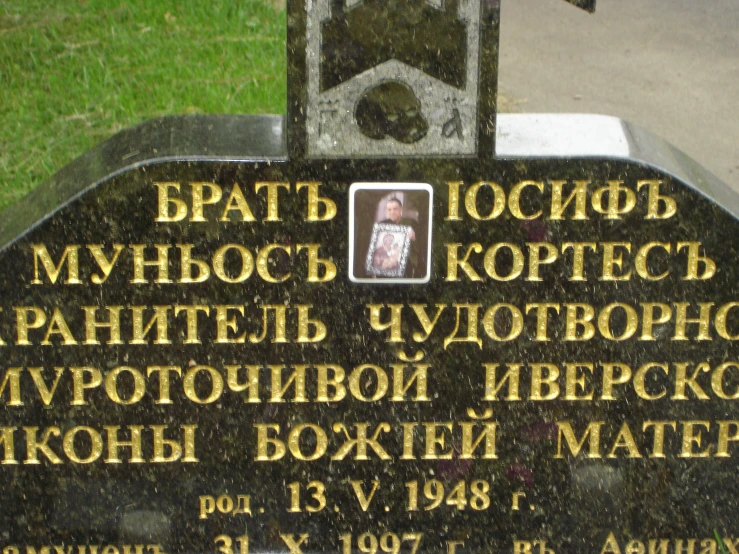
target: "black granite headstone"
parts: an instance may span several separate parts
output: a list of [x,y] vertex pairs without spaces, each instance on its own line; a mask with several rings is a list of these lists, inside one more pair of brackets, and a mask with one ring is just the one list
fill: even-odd
[[739,287],[739,197],[688,157],[637,127],[603,116],[495,115],[498,15],[497,1],[297,0],[289,3],[289,100],[287,124],[281,116],[199,116],[164,118],[122,132],[73,163],[0,216],[0,469],[2,554],[111,554],[292,552],[387,553],[727,553],[739,551]]

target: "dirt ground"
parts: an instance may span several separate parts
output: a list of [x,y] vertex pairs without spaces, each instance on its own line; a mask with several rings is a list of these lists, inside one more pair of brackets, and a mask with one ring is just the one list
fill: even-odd
[[521,112],[560,112],[595,113],[617,116],[642,126],[674,144],[739,191],[739,0],[598,0],[597,12],[593,16],[560,0],[502,0],[500,91],[504,96],[501,108]]

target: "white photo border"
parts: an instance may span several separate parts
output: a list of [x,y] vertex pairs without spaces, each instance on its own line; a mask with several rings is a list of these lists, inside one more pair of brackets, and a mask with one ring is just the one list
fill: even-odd
[[[356,182],[349,187],[349,258],[348,271],[350,281],[355,283],[372,284],[424,284],[429,282],[431,278],[431,260],[433,236],[433,187],[428,183],[383,182]],[[355,194],[360,190],[382,191],[382,190],[403,192],[408,191],[426,191],[429,196],[427,231],[426,259],[425,276],[421,278],[389,277],[370,277],[358,276],[354,274],[355,259],[358,255],[355,248]]]

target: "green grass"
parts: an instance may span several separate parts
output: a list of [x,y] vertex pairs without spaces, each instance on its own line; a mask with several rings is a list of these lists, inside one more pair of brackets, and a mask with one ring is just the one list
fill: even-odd
[[17,199],[76,157],[123,128],[160,115],[194,113],[285,113],[285,11],[280,0],[71,0],[0,0],[0,210]]

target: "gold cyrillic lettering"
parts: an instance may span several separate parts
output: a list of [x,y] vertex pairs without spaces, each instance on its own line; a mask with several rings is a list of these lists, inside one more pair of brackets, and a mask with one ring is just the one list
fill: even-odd
[[634,376],[633,382],[635,391],[639,397],[645,400],[656,400],[665,397],[667,393],[663,391],[657,394],[650,394],[646,389],[646,377],[648,372],[653,369],[660,369],[667,375],[669,375],[669,368],[667,364],[651,363],[646,363],[638,369]]
[[661,275],[654,275],[649,270],[649,255],[652,250],[656,248],[660,248],[664,250],[669,254],[671,253],[671,246],[669,243],[651,242],[642,246],[637,253],[634,264],[638,275],[642,278],[648,280],[661,280],[665,278],[669,275],[670,271],[666,269]]
[[423,342],[428,339],[438,321],[441,314],[447,306],[444,304],[436,304],[436,314],[432,321],[426,312],[427,305],[412,304],[411,307],[416,315],[426,334],[425,336],[418,332],[413,332],[413,340],[417,342]]
[[[718,421],[719,428],[718,435],[717,449],[715,457],[730,457],[729,450],[729,442],[735,442],[739,441],[739,421]],[[733,429],[733,433],[729,432],[732,427]]]
[[[246,281],[251,275],[254,269],[254,260],[252,255],[244,246],[236,244],[226,244],[215,251],[213,258],[213,271],[219,279],[227,283],[240,283]],[[232,276],[227,273],[225,268],[226,256],[231,251],[236,251],[241,259],[241,270],[237,275]]]
[[[603,308],[599,314],[598,321],[598,328],[601,335],[608,340],[621,341],[631,338],[636,332],[638,328],[638,315],[635,309],[629,305],[624,303],[613,303]],[[624,331],[618,336],[613,335],[611,321],[613,312],[617,309],[623,310],[624,314]]]
[[[621,219],[621,215],[631,212],[634,208],[636,204],[636,195],[631,189],[622,186],[624,181],[608,181],[608,185],[593,192],[591,200],[593,209],[598,213],[606,215],[606,219]],[[607,206],[603,206],[604,195],[607,199]],[[624,202],[622,207],[621,200],[622,194],[624,197]]]
[[464,184],[461,180],[456,182],[447,182],[448,188],[448,214],[445,220],[450,221],[459,221],[462,219],[459,215],[459,197],[460,187]]
[[278,304],[279,305],[262,305],[262,321],[263,323],[262,332],[259,336],[255,333],[248,334],[250,343],[257,343],[261,342],[266,338],[268,330],[268,314],[269,310],[273,310],[275,315],[275,329],[274,338],[270,341],[273,343],[287,343],[286,332],[286,314],[287,306]]
[[280,427],[278,424],[255,424],[254,426],[257,430],[257,452],[256,461],[275,461],[284,457],[287,451],[285,443],[276,437],[270,437],[268,433],[273,432],[279,435]]
[[203,342],[199,339],[198,326],[198,313],[203,312],[207,317],[210,313],[210,307],[203,305],[189,305],[183,306],[179,305],[175,305],[174,310],[174,314],[176,318],[183,311],[186,315],[186,321],[187,331],[185,340],[182,342],[185,344],[200,344]]
[[156,260],[150,261],[145,260],[145,253],[146,245],[142,244],[131,244],[130,247],[133,251],[133,278],[130,282],[133,284],[148,284],[149,280],[145,278],[145,267],[151,266],[157,268],[157,278],[153,281],[158,284],[171,283],[174,282],[169,279],[169,261],[168,257],[169,253],[169,246],[161,244],[154,245],[157,251],[157,256]]
[[[603,370],[602,389],[601,400],[616,400],[613,394],[613,389],[614,385],[622,385],[628,383],[631,378],[632,374],[631,368],[628,365],[619,363],[602,363]],[[614,377],[616,367],[618,369],[619,373],[618,377]]]
[[108,328],[110,335],[110,340],[105,344],[112,345],[123,344],[121,339],[120,328],[120,313],[123,307],[121,306],[111,306],[107,307],[109,318],[107,322],[96,321],[97,306],[81,306],[85,313],[85,324],[86,338],[83,344],[90,345],[97,345],[101,344],[97,339],[97,329]]
[[556,459],[563,459],[564,455],[562,451],[563,441],[563,437],[571,456],[577,457],[585,445],[588,440],[588,448],[587,457],[594,459],[601,458],[600,449],[600,444],[601,428],[605,422],[597,421],[589,423],[580,440],[578,440],[569,422],[564,422],[557,422],[558,428],[558,441]]
[[610,532],[604,545],[602,550],[601,550],[600,554],[621,554],[621,550],[617,540],[613,533],[614,532]]
[[33,284],[43,284],[39,274],[39,261],[40,261],[51,283],[55,284],[66,262],[67,264],[67,278],[64,284],[81,284],[79,277],[79,245],[70,245],[66,246],[57,265],[55,265],[50,256],[45,245],[41,244],[33,244],[31,247],[33,251],[34,259],[34,279],[30,282]]
[[428,422],[423,424],[425,429],[425,453],[422,458],[427,460],[444,459],[452,459],[453,453],[453,448],[443,451],[446,443],[445,436],[445,429],[451,434],[453,426],[452,423],[440,423]]
[[188,284],[205,282],[210,276],[210,269],[207,263],[201,260],[192,258],[192,250],[194,246],[191,244],[182,244],[178,246],[181,252],[181,277],[178,283]]
[[[326,434],[321,427],[313,424],[300,424],[292,428],[288,436],[288,447],[292,456],[301,461],[313,461],[319,459],[325,454],[328,446],[328,439]],[[304,455],[300,445],[300,437],[304,430],[309,430],[313,432],[315,436],[313,443],[313,451]]]
[[562,253],[571,248],[573,251],[572,274],[568,280],[572,281],[581,282],[587,280],[584,274],[584,265],[585,249],[587,248],[593,251],[597,251],[597,244],[593,242],[576,243],[564,242],[561,248]]
[[255,185],[255,192],[259,192],[263,188],[267,188],[267,216],[263,221],[272,222],[282,221],[279,216],[278,205],[278,192],[280,188],[285,188],[289,193],[290,189],[290,183],[286,182],[257,182]]
[[[647,214],[644,219],[667,219],[673,217],[677,211],[677,204],[675,200],[668,196],[661,194],[660,188],[663,183],[658,180],[645,180],[637,182],[637,190],[640,191],[644,186],[648,186],[648,195]],[[661,205],[664,205],[664,211],[660,211]]]
[[675,303],[676,311],[676,315],[675,332],[672,340],[679,341],[685,341],[690,340],[686,335],[686,325],[691,324],[698,325],[698,334],[694,340],[701,341],[708,341],[712,340],[710,333],[710,320],[711,310],[714,305],[713,303],[699,303],[700,313],[698,319],[687,317],[687,309],[692,305],[689,303]]
[[243,513],[247,514],[252,515],[250,504],[250,495],[246,495],[239,494],[237,497],[236,505],[233,512],[234,515]]
[[[586,341],[592,339],[595,334],[595,327],[592,323],[595,316],[595,311],[593,307],[588,304],[565,304],[566,314],[566,326],[565,341]],[[578,331],[582,329],[581,333]]]
[[[733,394],[727,393],[724,387],[724,375],[729,368],[733,368],[739,370],[739,363],[735,362],[726,362],[715,368],[712,374],[711,381],[712,390],[716,396],[724,400],[739,400],[739,386]],[[733,382],[737,382],[735,378]],[[2,390],[0,387],[0,393]]]
[[[162,222],[169,223],[183,220],[187,215],[188,211],[186,203],[179,198],[174,198],[169,196],[169,190],[172,189],[178,192],[180,191],[180,184],[173,182],[157,182],[153,185],[158,188],[158,206],[156,222]],[[174,206],[174,214],[170,215],[170,205]]]
[[551,211],[550,220],[564,220],[564,213],[569,205],[574,201],[575,211],[571,218],[573,220],[588,220],[586,209],[587,207],[587,188],[590,184],[589,181],[574,181],[574,186],[572,191],[565,202],[562,202],[563,194],[563,188],[567,181],[552,181],[552,192]]
[[229,318],[229,311],[235,311],[244,317],[244,305],[216,305],[216,316],[217,332],[215,342],[219,344],[241,344],[245,343],[247,333],[245,332],[239,336],[233,337],[229,337],[229,330],[237,334],[238,328],[238,324],[236,320],[236,316]]
[[[313,343],[323,341],[327,335],[327,330],[325,324],[319,320],[315,319],[310,319],[310,309],[314,306],[310,305],[297,305],[298,315],[298,334],[296,343]],[[311,330],[315,331],[311,336]]]
[[[454,330],[444,340],[444,350],[450,344],[456,342],[471,342],[475,343],[482,349],[482,339],[478,338],[478,321],[480,304],[456,304],[456,320]],[[460,316],[462,308],[467,310],[467,336],[462,338],[457,338],[457,334],[460,328]]]
[[[209,366],[200,365],[192,367],[187,371],[183,380],[183,387],[186,397],[193,402],[200,404],[210,404],[216,401],[221,397],[224,388],[223,377],[216,369]],[[209,395],[202,397],[198,394],[195,381],[199,373],[207,373],[211,382]]]
[[77,345],[78,343],[74,338],[59,308],[56,307],[47,326],[47,330],[43,339],[40,344],[43,345],[51,345],[50,339],[52,335],[60,335],[62,339],[61,345],[62,344],[66,346]]
[[497,459],[496,450],[496,437],[497,423],[493,422],[486,422],[482,424],[483,428],[479,435],[475,439],[473,433],[478,424],[469,422],[461,422],[462,432],[462,447],[460,459],[472,459],[476,450],[484,440],[485,445],[481,459]]
[[225,222],[231,221],[230,212],[237,211],[240,213],[242,222],[252,222],[256,221],[252,213],[240,187],[235,183],[232,189],[223,212],[218,221]]
[[668,554],[669,545],[669,541],[666,539],[650,539],[649,544],[649,554]]
[[[295,184],[297,193],[303,188],[307,188],[307,214],[306,221],[315,222],[329,221],[335,217],[337,213],[337,206],[333,200],[319,196],[318,190],[322,183],[318,182],[299,182]],[[324,213],[320,216],[320,206],[324,205]]]
[[[345,372],[342,367],[335,365],[317,365],[317,389],[316,402],[338,402],[342,400],[346,397],[346,388],[343,384],[345,377]],[[329,369],[333,376],[329,378]],[[333,392],[329,396],[329,387]]]
[[177,366],[149,366],[147,369],[147,377],[150,377],[154,373],[158,373],[159,387],[159,394],[157,399],[155,399],[155,404],[171,404],[173,403],[170,397],[170,373],[174,373],[179,376],[181,376],[181,368]]
[[[380,332],[389,329],[391,335],[385,342],[403,342],[401,335],[402,311],[403,304],[390,304],[390,305],[376,304],[368,305],[370,320],[370,324],[373,330]],[[389,307],[389,320],[385,321],[380,320],[382,308]]]
[[208,515],[213,514],[216,508],[216,502],[214,497],[209,495],[204,495],[199,497],[200,505],[200,519],[207,519]]
[[[44,368],[38,367],[29,367],[28,370],[41,398],[44,405],[49,406],[54,396],[65,368],[61,367],[54,367],[55,377],[50,389],[46,384],[46,382],[41,374]],[[5,386],[5,380],[0,387],[0,395],[1,395]]]
[[415,402],[427,402],[430,400],[427,394],[427,375],[429,366],[424,364],[416,364],[411,367],[416,369],[409,377],[407,381],[405,379],[405,366],[402,364],[393,364],[393,393],[391,397],[391,401],[396,402],[401,402],[406,401],[405,396],[415,382],[416,386],[416,392],[415,396],[412,400]]
[[405,460],[415,460],[416,458],[414,454],[414,437],[415,429],[418,424],[413,422],[401,422],[400,424],[403,429],[403,452],[400,459]]
[[558,397],[560,392],[560,388],[557,382],[560,372],[556,365],[547,363],[536,363],[531,365],[532,374],[531,379],[531,388],[530,399],[536,401],[552,400]]
[[[40,329],[46,322],[46,315],[44,311],[37,307],[15,307],[16,317],[16,330],[17,336],[16,345],[29,345],[31,344],[28,338],[28,329]],[[33,320],[29,320],[29,314],[33,314]]]
[[52,464],[57,465],[62,463],[61,459],[48,445],[48,441],[52,436],[57,437],[61,437],[61,430],[57,427],[53,426],[45,429],[45,433],[39,442],[38,437],[39,427],[23,427],[26,435],[26,443],[27,447],[26,458],[23,463],[29,465],[37,465],[41,463],[38,458],[38,452],[42,453],[48,460]]
[[[102,376],[99,369],[91,367],[70,367],[69,370],[72,374],[73,390],[73,400],[71,405],[75,406],[86,405],[88,404],[85,398],[85,390],[93,389],[102,385]],[[85,375],[90,375],[89,380],[85,380]]]
[[629,281],[633,272],[629,269],[625,274],[616,274],[616,270],[622,270],[624,261],[622,252],[616,255],[616,248],[624,248],[629,254],[631,251],[631,244],[620,242],[605,242],[601,244],[603,252],[602,275],[599,280],[606,281]]
[[[594,399],[592,389],[588,392],[587,391],[585,375],[579,375],[579,370],[584,370],[592,376],[594,369],[593,364],[583,363],[565,363],[566,370],[565,373],[565,400],[573,401],[590,400]],[[578,395],[578,388],[587,394],[582,396]]]
[[[95,462],[101,456],[103,448],[103,442],[100,433],[93,428],[88,426],[76,426],[67,431],[64,435],[62,443],[64,454],[73,462],[79,464],[87,464]],[[90,445],[90,451],[87,457],[83,458],[78,455],[75,440],[79,433],[87,434]]]
[[461,243],[450,243],[445,245],[447,248],[447,270],[446,281],[458,281],[458,268],[461,268],[470,281],[481,281],[482,279],[476,271],[471,266],[468,261],[473,251],[478,254],[482,252],[483,248],[480,243],[474,243],[469,246],[463,259],[459,261],[459,248],[463,246]]
[[[206,222],[204,215],[204,206],[218,203],[222,197],[222,188],[214,183],[200,182],[195,182],[190,184],[192,192],[192,215],[190,219],[191,222]],[[206,199],[204,193],[206,188],[208,191],[209,195]]]
[[120,440],[117,433],[121,430],[120,426],[104,426],[107,436],[108,455],[105,463],[117,464],[122,462],[118,455],[119,448],[126,447],[131,449],[131,454],[128,461],[130,463],[145,463],[142,454],[141,433],[143,426],[132,425],[127,427],[130,431],[131,437],[129,441]]
[[239,371],[242,369],[241,366],[231,365],[226,365],[227,375],[227,384],[230,390],[237,393],[247,391],[248,389],[248,398],[244,396],[244,402],[253,403],[260,403],[259,392],[259,378],[260,366],[254,365],[246,365],[247,375],[245,381],[239,381]]
[[144,306],[131,306],[132,318],[132,338],[129,344],[148,344],[146,336],[156,325],[156,337],[152,344],[172,344],[168,337],[168,321],[170,306],[152,306],[154,314],[144,327],[143,316],[144,310],[148,308]]
[[675,363],[676,370],[675,385],[675,393],[672,398],[674,400],[688,400],[686,393],[686,387],[690,388],[698,400],[707,400],[710,398],[696,381],[700,373],[710,373],[711,369],[708,363],[699,363],[691,375],[687,376],[687,369],[690,364],[686,363]]
[[623,423],[619,431],[611,449],[606,457],[609,458],[617,458],[616,451],[620,449],[626,449],[627,453],[627,458],[641,458],[642,456],[637,446],[632,433],[627,423]]
[[[370,364],[365,364],[356,367],[350,374],[348,379],[349,389],[354,398],[362,402],[373,402],[377,401],[385,396],[388,390],[388,384],[389,382],[387,374],[381,367]],[[375,383],[375,389],[371,396],[365,395],[364,391]],[[362,384],[362,376],[368,370],[374,377],[366,378],[364,387]]]
[[109,260],[103,251],[102,245],[89,244],[87,247],[100,268],[102,272],[102,277],[97,273],[91,274],[91,281],[95,284],[103,284],[108,278],[124,247],[122,244],[113,244],[114,251],[111,259]]
[[[513,280],[519,277],[522,273],[525,265],[523,253],[519,247],[510,243],[498,243],[488,248],[485,254],[483,264],[486,272],[493,280],[505,282]],[[499,274],[497,268],[497,254],[504,248],[509,250],[512,257],[512,261],[509,273],[504,276]],[[465,263],[470,254],[469,249],[465,260],[458,264],[469,274],[462,264]]]
[[[504,190],[498,184],[490,182],[478,182],[470,187],[465,194],[465,206],[468,213],[472,218],[479,220],[487,221],[498,218],[504,211],[506,203]],[[494,196],[493,206],[488,214],[484,216],[480,214],[477,208],[478,193],[482,187],[490,188]]]
[[650,428],[654,429],[653,433],[652,450],[649,457],[652,458],[665,458],[664,450],[665,438],[665,430],[668,426],[675,432],[678,424],[674,421],[648,421],[643,424],[642,430],[645,432]]
[[706,256],[701,254],[701,248],[702,244],[699,242],[678,242],[677,247],[677,253],[686,248],[688,254],[686,275],[683,280],[706,280],[710,279],[715,275],[717,267],[715,262]]
[[496,374],[499,364],[484,364],[485,370],[485,391],[484,400],[489,401],[498,401],[498,395],[505,383],[508,383],[506,401],[520,401],[519,388],[521,364],[507,364],[507,371],[498,383]]
[[[483,320],[483,327],[488,336],[495,341],[500,342],[508,342],[519,337],[523,330],[524,320],[522,313],[517,307],[511,304],[496,304],[488,309],[484,315]],[[496,329],[496,324],[498,319],[496,316],[501,309],[506,310],[510,315],[510,317],[500,317],[501,322],[506,321],[510,319],[510,329],[506,336],[500,336]]]
[[683,547],[684,539],[675,539],[675,554],[694,554],[695,548],[696,539],[688,539],[687,544]]
[[509,193],[508,204],[509,210],[515,218],[523,220],[531,220],[539,218],[542,214],[541,210],[529,215],[523,214],[520,204],[521,196],[525,188],[530,187],[536,188],[543,193],[544,189],[544,182],[528,181],[522,181],[514,186]]
[[527,316],[532,310],[536,310],[537,318],[537,323],[536,340],[538,341],[547,342],[552,340],[548,336],[549,309],[554,310],[556,314],[560,314],[560,305],[553,303],[534,303],[532,304],[526,304],[525,309]]
[[[319,255],[320,244],[298,244],[296,247],[296,254],[301,252],[302,249],[307,249],[308,273],[307,272],[308,282],[315,283],[323,283],[332,281],[336,277],[337,271],[336,265],[332,260],[320,258]],[[324,267],[322,272],[320,267]]]
[[21,398],[20,385],[20,374],[23,368],[17,367],[13,368],[8,368],[2,381],[0,384],[0,395],[3,395],[7,387],[9,398],[5,404],[8,406],[20,406],[24,405]]
[[364,461],[369,459],[367,455],[368,447],[382,460],[389,460],[392,458],[379,443],[377,440],[380,434],[389,432],[391,429],[390,423],[382,422],[378,424],[374,434],[369,439],[367,435],[369,423],[357,423],[353,426],[356,430],[356,438],[350,438],[348,428],[342,423],[335,423],[332,430],[336,433],[343,432],[346,438],[346,442],[338,449],[331,459],[335,461],[344,459],[348,455],[354,450],[356,450],[356,454],[353,459],[359,461]]
[[183,437],[181,445],[176,439],[165,439],[164,434],[167,427],[163,425],[151,425],[150,428],[154,431],[153,450],[153,456],[152,463],[170,463],[180,460],[184,463],[195,463],[199,461],[195,455],[195,435],[196,425],[182,425]]
[[257,274],[264,280],[271,283],[281,283],[290,278],[291,274],[289,271],[280,276],[273,275],[270,271],[270,265],[276,265],[274,261],[271,261],[269,257],[272,252],[276,250],[283,250],[289,258],[293,247],[276,244],[270,244],[259,250],[256,261]]
[[291,385],[294,385],[294,394],[292,401],[298,403],[302,403],[307,402],[306,393],[306,370],[308,366],[304,365],[295,365],[291,374],[283,384],[282,377],[282,371],[286,367],[278,365],[270,365],[269,368],[271,372],[271,402],[280,403],[285,402],[284,397]]
[[[541,243],[529,243],[529,269],[527,281],[544,281],[539,273],[540,266],[553,263],[558,259],[558,252],[556,248],[553,244],[540,242]],[[546,253],[542,258],[542,248]]]
[[683,458],[698,458],[709,457],[710,453],[710,446],[702,451],[695,452],[693,447],[701,448],[703,434],[699,429],[696,433],[695,427],[703,427],[707,432],[710,428],[710,422],[706,421],[682,421],[683,432],[682,450],[678,457]]
[[0,463],[3,465],[16,465],[19,463],[15,458],[15,451],[14,434],[17,428],[15,427],[0,427],[0,445],[3,449],[3,458]]
[[[123,405],[131,405],[138,402],[144,397],[146,390],[146,382],[144,376],[135,368],[124,366],[118,366],[106,374],[104,382],[105,389],[108,396],[113,402]],[[133,390],[129,398],[124,400],[120,396],[118,390],[118,376],[122,373],[128,373],[131,377],[133,384]]]
[[731,302],[721,306],[718,311],[715,318],[715,325],[717,333],[720,337],[728,340],[735,341],[739,340],[739,332],[735,335],[730,334],[727,327],[727,323],[729,316],[729,312],[734,309],[739,307],[739,302]]
[[[673,312],[669,305],[661,303],[642,303],[642,333],[639,340],[646,341],[652,341],[656,340],[654,334],[654,324],[660,325],[668,323],[671,320]],[[659,315],[655,317],[655,310],[659,310]]]

